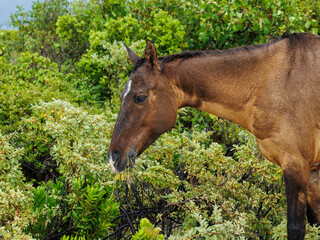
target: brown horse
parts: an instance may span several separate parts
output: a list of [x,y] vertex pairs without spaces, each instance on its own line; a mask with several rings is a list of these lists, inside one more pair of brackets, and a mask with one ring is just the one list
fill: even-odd
[[299,33],[283,37],[265,45],[245,47],[222,51],[189,52],[157,58],[156,48],[151,41],[147,41],[144,58],[140,58],[126,46],[131,62],[135,65],[121,97],[122,103],[111,141],[109,152],[109,160],[111,168],[114,172],[120,173],[129,165],[133,165],[136,156],[140,154],[163,133],[172,128],[175,123],[178,109],[187,106],[193,107],[235,122],[254,134],[261,152],[267,159],[281,167],[283,171],[287,197],[288,239],[304,239],[305,232],[306,216],[311,224],[320,225],[320,191],[319,176],[320,154],[320,37],[310,34]]

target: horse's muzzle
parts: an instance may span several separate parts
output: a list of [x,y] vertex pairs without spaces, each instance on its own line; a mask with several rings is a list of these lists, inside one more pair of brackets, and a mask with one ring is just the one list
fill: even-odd
[[112,171],[116,173],[121,173],[124,171],[128,164],[128,160],[129,162],[129,167],[133,168],[135,164],[135,160],[137,155],[133,152],[128,155],[122,163],[121,162],[121,154],[118,150],[109,153],[109,163]]
[[119,167],[121,159],[121,156],[119,151],[114,151],[109,154],[109,163],[112,171],[116,173],[120,173],[123,171],[120,171]]

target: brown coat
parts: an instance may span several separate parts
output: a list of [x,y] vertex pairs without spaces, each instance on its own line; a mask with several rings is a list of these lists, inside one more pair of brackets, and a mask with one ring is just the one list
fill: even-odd
[[196,108],[232,121],[242,126],[254,134],[262,154],[270,161],[280,166],[283,170],[286,187],[288,210],[288,239],[303,239],[305,234],[305,220],[306,212],[310,224],[320,224],[320,188],[319,182],[320,148],[320,37],[310,34],[299,33],[287,36],[265,45],[238,48],[224,51],[194,52],[189,52],[158,58],[154,44],[147,40],[145,58],[140,58],[128,48],[129,57],[135,66],[122,95],[122,104],[110,146],[109,159],[112,170],[119,173],[124,170],[128,163],[132,164],[137,156],[163,133],[174,125],[178,109],[185,106],[191,106]]

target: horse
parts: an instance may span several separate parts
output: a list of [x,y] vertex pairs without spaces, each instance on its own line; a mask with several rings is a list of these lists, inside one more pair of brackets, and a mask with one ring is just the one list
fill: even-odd
[[320,157],[320,37],[307,33],[293,33],[261,45],[240,47],[226,50],[184,52],[158,58],[155,45],[147,39],[144,58],[140,57],[125,45],[129,58],[133,65],[133,69],[121,95],[121,104],[120,111],[113,130],[108,156],[111,169],[117,173],[123,172],[127,166],[133,167],[137,157],[162,134],[174,126],[177,116],[178,109],[188,106],[213,114],[236,123],[249,131],[255,136],[259,149],[264,157],[282,168],[285,184],[287,203],[287,231],[289,240],[304,239],[306,228],[306,216],[310,224],[320,226],[320,188],[319,179]]

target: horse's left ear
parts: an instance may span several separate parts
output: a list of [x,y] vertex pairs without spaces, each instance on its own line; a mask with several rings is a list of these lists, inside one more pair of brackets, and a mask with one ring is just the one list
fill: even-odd
[[136,53],[134,53],[125,43],[124,45],[125,47],[129,56],[129,58],[132,64],[134,65],[139,61],[140,57],[138,57]]
[[160,66],[157,61],[157,54],[155,45],[149,40],[147,40],[147,43],[145,51],[145,57],[147,61],[147,62],[151,69],[156,69],[160,70]]

